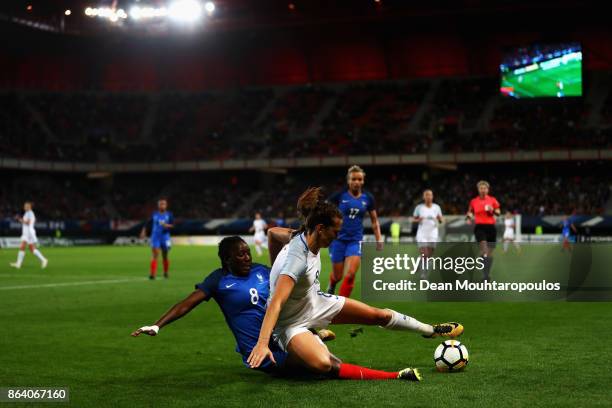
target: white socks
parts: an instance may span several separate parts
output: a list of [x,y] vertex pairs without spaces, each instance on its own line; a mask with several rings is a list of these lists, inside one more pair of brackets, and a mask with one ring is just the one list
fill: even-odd
[[390,309],[385,309],[390,311],[392,315],[390,322],[383,328],[393,330],[404,330],[415,331],[419,332],[423,334],[430,335],[434,333],[433,328],[431,325],[423,323],[409,316],[402,314]]
[[25,256],[25,251],[20,250],[18,253],[17,261],[16,263],[19,268],[22,264],[23,260]]
[[260,256],[261,256],[263,252],[261,248],[261,245],[256,245],[255,247],[257,255]]
[[45,262],[46,260],[46,259],[38,249],[35,249],[33,252],[33,253],[41,262]]
[[[22,264],[25,256],[25,251],[21,250],[18,253],[17,261],[16,263],[17,267],[21,267]],[[46,259],[38,249],[34,249],[33,253],[43,264],[47,261]]]

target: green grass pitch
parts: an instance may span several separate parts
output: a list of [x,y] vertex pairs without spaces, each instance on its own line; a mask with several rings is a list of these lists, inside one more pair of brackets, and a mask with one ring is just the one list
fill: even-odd
[[582,82],[581,61],[570,61],[566,65],[562,65],[556,68],[545,71],[538,69],[538,70],[518,75],[507,73],[502,75],[502,87],[512,87],[516,96],[520,98],[531,97],[557,97],[557,94],[560,90],[556,83],[561,81],[564,85],[563,92],[565,96],[582,96]]
[[[15,250],[0,249],[0,386],[70,386],[71,407],[128,407],[259,406],[263,407],[336,406],[413,406],[417,407],[480,406],[550,407],[555,406],[609,406],[612,400],[611,348],[611,303],[381,303],[428,322],[458,320],[467,328],[461,339],[470,351],[470,363],[465,371],[449,375],[435,372],[432,358],[438,340],[425,340],[416,334],[366,327],[364,333],[352,339],[348,331],[357,326],[334,326],[338,339],[329,344],[330,350],[346,361],[375,368],[393,370],[412,365],[423,369],[424,382],[312,380],[278,379],[245,368],[234,348],[234,341],[215,302],[204,303],[186,317],[162,330],[158,337],[130,338],[129,333],[142,325],[153,323],[165,310],[188,294],[218,263],[213,247],[177,247],[172,250],[171,280],[146,281],[149,250],[143,247],[87,247],[79,248],[43,248],[51,263],[44,272],[30,253],[20,271],[8,267],[17,254]],[[325,252],[322,282],[331,268]]]

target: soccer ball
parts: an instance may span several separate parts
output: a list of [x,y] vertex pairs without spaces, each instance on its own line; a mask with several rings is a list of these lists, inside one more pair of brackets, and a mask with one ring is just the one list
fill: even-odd
[[467,365],[469,357],[467,348],[460,342],[456,340],[446,340],[435,349],[434,356],[434,360],[437,370],[441,372],[460,371]]

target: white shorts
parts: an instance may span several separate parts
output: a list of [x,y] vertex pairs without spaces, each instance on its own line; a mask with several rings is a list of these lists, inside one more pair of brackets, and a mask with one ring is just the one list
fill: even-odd
[[514,231],[510,230],[506,231],[504,231],[503,238],[504,239],[510,240],[514,240],[515,238],[515,236]]
[[28,244],[35,244],[39,241],[37,241],[37,237],[35,232],[32,232],[28,233],[23,233],[20,239],[21,241],[25,241]]
[[420,235],[417,233],[416,239],[418,248],[430,247],[435,248],[438,241],[438,235]]
[[283,350],[288,351],[288,346],[292,338],[297,335],[302,333],[307,332],[311,329],[317,329],[326,328],[331,322],[340,312],[345,304],[346,298],[342,296],[332,295],[322,292],[317,292],[316,301],[313,314],[308,321],[284,326],[277,326],[274,331],[274,336]]
[[263,232],[259,233],[254,234],[254,239],[257,243],[258,242],[262,243],[266,241],[266,234]]

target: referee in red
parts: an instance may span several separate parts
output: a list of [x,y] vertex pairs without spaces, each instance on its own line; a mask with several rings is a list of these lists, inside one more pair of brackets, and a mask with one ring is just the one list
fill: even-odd
[[478,195],[470,201],[469,207],[466,216],[466,220],[468,224],[475,223],[474,234],[476,240],[479,244],[481,256],[485,258],[483,273],[484,280],[490,280],[490,272],[493,261],[492,254],[495,244],[497,238],[497,234],[495,225],[496,221],[495,216],[500,216],[500,204],[495,198],[489,195],[490,184],[486,181],[482,180],[477,183]]

